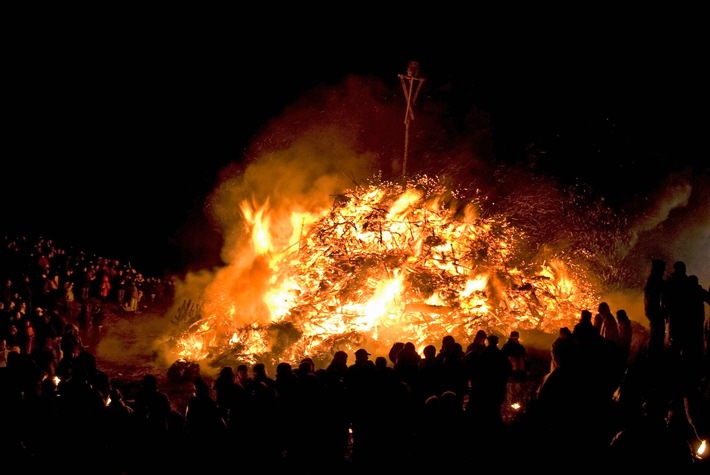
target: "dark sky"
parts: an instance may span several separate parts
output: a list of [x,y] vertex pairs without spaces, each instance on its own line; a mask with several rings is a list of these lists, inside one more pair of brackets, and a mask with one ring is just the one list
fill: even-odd
[[[184,23],[174,26],[97,24],[91,28],[24,31],[12,40],[5,66],[3,182],[2,232],[6,235],[40,234],[70,246],[134,261],[144,269],[214,263],[220,245],[203,217],[204,201],[224,166],[241,160],[251,138],[261,126],[311,88],[337,82],[349,74],[375,76],[400,93],[398,74],[406,71],[408,61],[417,59],[427,80],[420,101],[443,101],[453,119],[462,118],[474,107],[490,115],[493,134],[493,148],[497,161],[524,162],[533,149],[541,155],[537,167],[565,181],[586,181],[619,202],[654,185],[663,175],[688,165],[707,172],[707,51],[691,30],[674,36],[652,31],[617,36],[604,29],[576,32],[574,27],[539,35],[534,27],[522,32],[480,32],[480,22],[449,31],[441,26],[349,29],[337,24],[317,29],[300,25],[243,31],[247,18],[232,27]],[[186,227],[205,226],[204,248],[185,249],[183,239]]]

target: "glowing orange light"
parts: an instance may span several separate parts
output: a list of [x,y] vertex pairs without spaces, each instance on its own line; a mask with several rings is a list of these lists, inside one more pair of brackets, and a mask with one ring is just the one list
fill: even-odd
[[220,270],[205,292],[198,319],[176,339],[181,359],[203,360],[228,351],[246,359],[277,351],[279,359],[295,361],[302,357],[365,345],[388,348],[396,341],[412,341],[419,349],[428,344],[437,344],[444,335],[451,334],[461,341],[469,341],[478,329],[506,331],[536,329],[552,333],[576,320],[580,308],[594,308],[597,297],[582,268],[570,271],[571,259],[564,255],[522,256],[526,235],[506,221],[505,216],[484,216],[475,200],[454,207],[450,201],[451,191],[436,179],[423,177],[407,186],[395,183],[379,183],[353,190],[337,198],[330,209],[312,213],[296,207],[289,213],[270,209],[268,199],[261,205],[241,203],[245,235],[231,265]]

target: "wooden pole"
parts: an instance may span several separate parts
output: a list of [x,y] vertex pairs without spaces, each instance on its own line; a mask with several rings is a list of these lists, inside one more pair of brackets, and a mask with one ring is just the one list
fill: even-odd
[[423,83],[424,79],[419,77],[419,63],[415,61],[410,61],[408,67],[406,75],[402,74],[398,75],[402,86],[406,102],[406,107],[404,120],[405,128],[404,157],[403,155],[403,183],[406,187],[407,175],[407,165],[409,149],[409,128],[411,120],[414,120],[414,115],[413,108]]

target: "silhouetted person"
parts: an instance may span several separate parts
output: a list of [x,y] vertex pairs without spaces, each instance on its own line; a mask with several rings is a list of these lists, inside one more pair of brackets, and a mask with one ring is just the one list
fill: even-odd
[[[53,378],[46,378],[40,382],[40,393],[37,398],[33,397],[25,398],[23,423],[24,431],[24,445],[36,462],[37,473],[56,469],[56,461],[65,456],[62,450],[62,445],[56,442],[60,434],[59,429],[61,425],[61,407],[56,384]],[[30,466],[26,466],[26,473],[31,473]],[[11,430],[11,428],[3,424],[4,430]],[[45,467],[41,471],[39,467]],[[10,460],[6,458],[6,462]]]
[[465,355],[472,351],[478,354],[482,353],[485,350],[487,338],[487,335],[485,331],[480,328],[476,333],[473,340],[467,347],[465,351]]
[[573,327],[573,335],[579,342],[585,344],[596,340],[599,334],[593,324],[591,311],[584,309],[580,313],[580,317]]
[[247,389],[251,399],[250,411],[247,415],[249,428],[247,432],[249,436],[248,442],[244,452],[259,461],[260,466],[271,469],[281,460],[281,434],[279,430],[280,423],[278,407],[278,395],[274,379],[270,376],[264,363],[255,363],[252,367],[252,378]]
[[331,361],[326,368],[326,371],[333,374],[336,379],[341,382],[347,370],[348,364],[348,355],[345,351],[339,350],[334,353]]
[[157,470],[161,465],[162,458],[166,456],[169,448],[170,423],[172,410],[169,398],[166,393],[159,389],[157,377],[149,373],[144,375],[140,389],[136,392],[133,406],[136,414],[138,429],[137,433],[140,456],[138,457],[147,464],[141,468],[147,473],[151,473],[151,470]]
[[77,317],[78,326],[82,340],[88,344],[91,340],[92,332],[92,321],[91,312],[92,306],[89,301],[85,301],[81,303],[79,311]]
[[101,459],[104,453],[105,429],[105,415],[106,411],[105,400],[105,395],[95,382],[97,369],[93,355],[83,350],[75,359],[69,372],[69,377],[60,383],[58,389],[61,402],[61,435],[58,440],[65,450],[70,450],[79,458],[84,460],[80,467],[87,473],[96,473],[101,471],[93,465],[98,462],[104,463]]
[[[251,379],[248,374],[248,366],[244,364],[237,365],[237,371],[233,373],[233,386],[229,384],[229,370],[224,371],[225,374],[220,374],[215,382],[216,399],[222,410],[228,414],[225,420],[228,428],[228,436],[233,442],[235,447],[243,448],[247,446],[250,439],[250,418],[252,411],[252,398],[247,388]],[[217,380],[221,380],[218,384]]]
[[319,456],[321,447],[327,444],[326,437],[333,437],[332,432],[326,431],[328,414],[324,411],[326,403],[324,381],[316,373],[314,361],[310,358],[303,358],[299,364],[295,379],[295,404],[293,416],[294,425],[291,429],[292,441],[290,448],[289,461],[293,464],[291,468],[303,468],[312,467],[312,459]]
[[0,433],[0,442],[2,448],[3,460],[6,464],[15,458],[26,455],[26,449],[23,443],[23,435],[25,431],[23,427],[24,422],[23,417],[24,392],[26,388],[27,370],[26,356],[21,355],[17,349],[7,353],[7,363],[5,367],[0,367],[0,422],[2,429]]
[[694,464],[692,450],[686,439],[680,436],[669,428],[666,419],[668,415],[665,404],[650,400],[644,404],[642,413],[638,417],[616,434],[609,444],[608,453],[608,467],[618,469],[633,469],[637,471],[649,473],[664,469],[672,469],[676,473],[689,473]]
[[473,434],[457,395],[449,391],[445,391],[441,395],[428,397],[424,403],[420,415],[416,419],[413,431],[412,453],[411,460],[414,473],[439,473],[442,469],[442,464],[451,467],[469,466],[479,452],[480,446],[490,434],[476,428],[477,434]]
[[134,410],[124,399],[122,392],[117,388],[111,388],[110,393],[110,400],[106,410],[106,428],[108,465],[112,468],[112,473],[120,474],[128,472],[136,462],[133,458],[136,452],[136,435],[138,431],[137,418]]
[[465,356],[462,346],[452,335],[446,335],[442,338],[442,342],[436,357],[440,379],[440,391],[452,391],[459,397],[462,403],[466,392],[468,389],[468,375],[464,358]]
[[600,302],[598,306],[598,312],[594,320],[601,318],[601,324],[600,335],[607,340],[618,346],[619,340],[618,323],[610,308],[609,304],[606,302]]
[[695,418],[702,410],[701,380],[704,372],[703,363],[697,349],[697,337],[699,339],[697,323],[693,326],[693,317],[699,320],[700,316],[699,306],[701,302],[697,285],[686,273],[686,264],[682,261],[675,261],[673,271],[666,280],[663,292],[663,301],[668,314],[669,326],[671,365],[669,388],[671,392],[671,400],[675,402],[682,400],[688,411]]
[[417,384],[418,372],[418,366],[421,356],[417,351],[413,343],[408,341],[397,355],[397,357],[393,367],[400,380],[408,384],[410,388],[414,388]]
[[604,386],[611,395],[620,384],[625,368],[622,360],[619,339],[620,341],[618,323],[607,302],[603,301],[599,303],[595,320],[599,319],[602,322],[600,332],[601,337],[599,352],[596,356],[596,364],[599,370],[597,374],[603,378],[604,382]]
[[543,379],[538,390],[538,400],[536,405],[541,406],[545,423],[555,428],[555,432],[566,441],[565,431],[582,429],[576,424],[570,427],[570,413],[580,421],[584,420],[596,424],[600,423],[607,410],[614,392],[619,387],[623,374],[619,371],[618,360],[618,347],[610,341],[601,337],[593,327],[591,313],[588,309],[583,309],[580,314],[580,319],[575,325],[572,334],[574,346],[573,357],[568,363],[556,368]]
[[520,335],[518,331],[511,331],[508,340],[502,345],[501,350],[508,359],[511,366],[511,376],[518,381],[524,379],[527,370],[526,363],[527,351],[520,341]]
[[[397,371],[387,364],[387,358],[378,355],[375,359],[375,371],[373,383],[371,390],[373,394],[373,402],[368,415],[372,424],[370,451],[367,455],[367,459],[383,467],[393,469],[402,465],[406,460],[411,440],[412,421],[413,417],[412,408],[411,390],[409,384],[401,379]],[[403,352],[408,350],[404,349],[398,355],[398,362]],[[410,345],[414,345],[408,342],[404,346]]]
[[404,347],[405,343],[403,342],[396,342],[394,343],[393,343],[388,353],[388,356],[389,360],[393,365],[396,364],[398,355]]
[[349,440],[350,419],[344,382],[348,356],[346,352],[340,350],[335,352],[332,360],[324,371],[316,371],[323,387],[323,404],[320,410],[324,416],[322,441],[323,465],[326,472],[337,473],[345,468],[346,456]]
[[507,357],[498,346],[499,336],[491,334],[487,338],[487,348],[481,355],[480,366],[476,379],[472,383],[469,400],[465,410],[476,424],[487,429],[499,427],[502,423],[501,410],[507,394],[507,384],[512,368]]
[[238,391],[245,393],[245,389],[236,383],[234,369],[230,366],[223,366],[213,383],[213,387],[215,394],[215,399],[221,416],[229,428],[230,424],[230,416],[237,413],[240,402],[244,400],[244,396],[239,396]]
[[418,365],[419,374],[418,377],[419,385],[415,390],[415,394],[418,398],[419,402],[423,403],[429,396],[441,394],[440,388],[436,357],[436,347],[433,345],[426,345],[422,352],[423,356]]
[[551,345],[551,371],[562,366],[574,365],[574,359],[576,356],[576,344],[573,338],[571,330],[567,327],[561,327],[558,332],[558,336]]
[[247,388],[252,394],[256,390],[260,390],[259,385],[261,382],[269,388],[273,390],[275,381],[269,374],[267,369],[264,363],[258,362],[260,363],[255,363],[252,367],[252,372],[250,384]]
[[201,376],[196,376],[193,381],[194,387],[194,393],[187,403],[184,416],[187,441],[200,453],[205,453],[211,450],[219,451],[225,447],[226,435],[227,428],[218,408],[216,401],[212,398],[210,388]]
[[667,315],[663,302],[663,291],[665,284],[665,276],[666,262],[660,259],[653,259],[651,265],[651,270],[644,287],[644,313],[649,322],[648,356],[654,360],[658,360],[664,353],[666,333]]
[[349,366],[344,379],[344,383],[349,411],[351,416],[352,442],[352,461],[355,466],[367,466],[371,463],[377,439],[374,432],[377,426],[373,416],[373,409],[376,399],[372,389],[375,383],[375,363],[369,359],[370,353],[362,347],[355,352],[355,362]]
[[[439,395],[431,395],[425,399],[420,415],[415,419],[412,453],[412,465],[418,467],[423,471],[432,470],[440,465],[441,455],[445,451],[448,440],[448,428],[442,415],[441,401]],[[455,436],[454,441],[459,439]]]
[[[307,412],[310,417],[310,406],[308,412],[299,407],[300,397],[298,383],[298,373],[294,371],[290,363],[283,361],[277,364],[275,371],[274,386],[278,396],[278,424],[279,442],[281,449],[289,460],[301,459],[302,455],[296,446],[303,443],[303,439],[310,439],[310,430],[314,424],[309,424],[301,434],[302,419]],[[309,371],[304,369],[303,377],[309,376]]]
[[542,452],[553,450],[559,463],[584,460],[585,466],[596,463],[602,454],[601,450],[608,444],[608,439],[611,399],[608,394],[600,395],[599,386],[601,382],[601,377],[594,373],[595,368],[579,365],[567,365],[563,364],[550,372],[542,381],[537,392],[537,396],[529,407],[525,416],[524,435],[520,439],[526,441],[521,449],[531,451],[532,457]]
[[620,359],[624,366],[627,364],[630,356],[633,336],[633,332],[631,322],[625,310],[620,308],[616,313],[618,323],[619,335]]
[[240,384],[246,389],[248,388],[252,380],[252,379],[249,373],[249,367],[245,364],[239,364],[236,369],[235,378],[236,382]]
[[705,304],[710,304],[710,292],[701,286],[697,275],[689,275],[689,282],[691,289],[691,301],[688,327],[687,344],[686,349],[688,362],[692,367],[698,378],[709,375],[708,368],[703,366],[706,362],[705,353]]
[[670,351],[674,362],[678,362],[687,357],[689,343],[690,323],[692,312],[692,305],[694,289],[686,272],[686,264],[682,261],[676,261],[673,266],[673,270],[666,279],[663,290],[663,304],[668,316],[668,326],[670,342]]
[[103,326],[106,316],[104,305],[100,303],[98,303],[91,308],[91,321],[89,337],[89,343],[94,347],[99,344],[101,339],[103,330]]

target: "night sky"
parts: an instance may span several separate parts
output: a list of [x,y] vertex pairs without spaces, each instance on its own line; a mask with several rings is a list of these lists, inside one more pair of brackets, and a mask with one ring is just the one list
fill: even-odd
[[[335,25],[316,30],[297,25],[246,32],[241,29],[250,20],[242,18],[234,28],[181,25],[170,26],[140,25],[107,26],[100,23],[85,29],[52,29],[52,35],[30,30],[12,40],[6,61],[3,106],[5,124],[1,229],[4,235],[44,235],[64,245],[133,261],[146,270],[203,266],[218,262],[219,234],[204,216],[205,198],[215,186],[222,168],[242,161],[251,140],[261,127],[313,88],[335,85],[350,75],[376,78],[392,89],[391,101],[402,101],[398,74],[406,72],[409,60],[418,60],[425,82],[416,107],[445,104],[445,127],[457,127],[474,109],[490,118],[492,159],[558,177],[564,183],[587,182],[615,205],[656,187],[665,175],[691,166],[694,174],[707,176],[707,53],[691,29],[673,37],[649,30],[635,35],[614,35],[607,30],[579,31],[572,27],[540,36],[533,26],[517,37],[508,32],[483,33],[479,29],[481,18],[468,29],[415,28],[406,25],[374,31],[366,27],[359,31]],[[196,229],[204,230],[200,243],[184,238]]]

